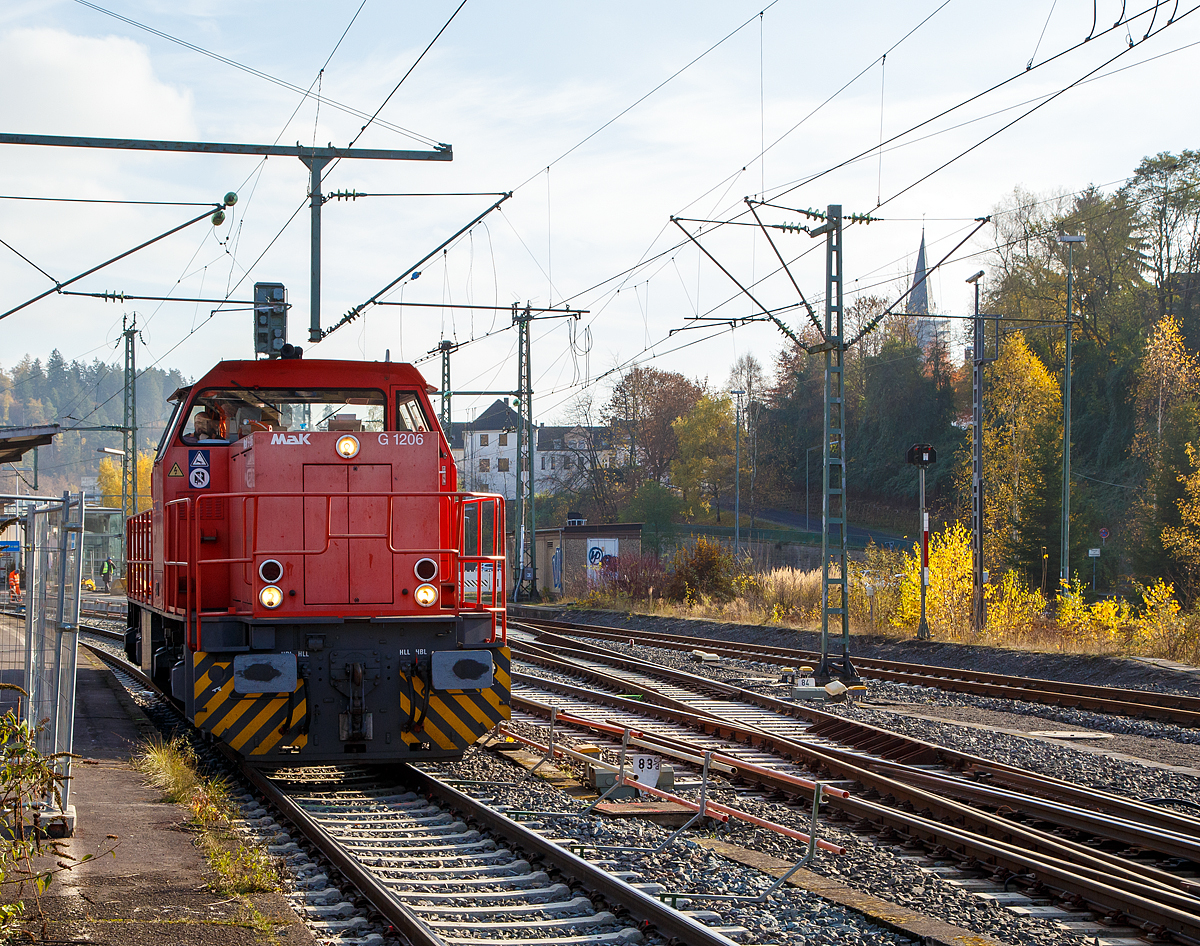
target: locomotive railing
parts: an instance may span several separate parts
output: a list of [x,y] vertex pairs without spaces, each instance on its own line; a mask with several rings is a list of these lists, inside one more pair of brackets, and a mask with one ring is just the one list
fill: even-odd
[[153,518],[153,510],[147,510],[128,519],[126,536],[127,546],[126,590],[129,597],[151,600],[153,587],[153,544],[152,540]]
[[[200,619],[206,616],[253,616],[255,608],[203,610],[204,571],[241,565],[243,581],[253,586],[254,562],[259,557],[300,557],[324,555],[334,540],[383,540],[392,556],[417,554],[437,558],[443,583],[453,583],[454,601],[438,610],[492,614],[493,640],[506,641],[506,613],[504,605],[505,557],[495,552],[504,535],[503,497],[483,494],[410,492],[366,492],[322,493],[293,491],[265,493],[218,493],[180,498],[166,503],[163,512],[163,607],[167,612],[183,616],[187,641],[192,650],[200,650]],[[316,547],[289,549],[265,547],[259,544],[260,501],[281,499],[325,503],[324,540]],[[224,524],[232,527],[234,502],[242,507],[242,556],[200,558],[202,534],[196,513],[198,499],[230,501]],[[398,504],[421,499],[436,501],[439,531],[455,543],[446,548],[398,547],[395,532]],[[151,547],[152,513],[147,512],[129,519],[131,596],[152,601],[153,563]],[[386,500],[387,530],[380,532],[333,531],[334,502]]]

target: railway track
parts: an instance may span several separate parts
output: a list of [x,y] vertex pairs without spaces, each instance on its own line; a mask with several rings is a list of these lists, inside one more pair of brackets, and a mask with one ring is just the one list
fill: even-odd
[[1142,931],[1184,943],[1200,943],[1200,885],[1178,869],[1200,864],[1200,821],[1113,795],[955,752],[696,675],[634,660],[581,642],[541,632],[537,644],[514,639],[514,657],[551,673],[515,673],[514,709],[545,717],[552,708],[575,717],[642,729],[642,739],[667,757],[686,759],[713,749],[753,763],[738,777],[783,795],[792,794],[786,782],[769,774],[771,766],[786,771],[789,761],[811,777],[842,779],[854,787],[850,798],[829,800],[836,817],[971,871],[983,868],[1004,883],[1016,879],[1028,892],[1092,911],[1112,923],[1131,922]]
[[[1114,928],[1186,944],[1200,944],[1200,884],[1178,870],[1200,863],[1200,820],[915,740],[801,704],[790,703],[708,678],[628,658],[590,644],[530,626],[527,641],[514,624],[514,656],[540,674],[515,673],[514,711],[525,718],[547,717],[553,709],[595,722],[598,730],[615,722],[640,729],[654,751],[685,764],[712,750],[742,762],[736,779],[780,796],[795,796],[795,776],[832,779],[853,789],[851,798],[830,798],[826,816],[952,869],[968,884],[1003,892],[1015,881],[1031,903],[1047,897],[1076,911],[1086,910]],[[543,904],[534,903],[576,865],[537,861],[539,845],[568,860],[574,856],[542,833],[516,841],[510,830],[529,830],[454,787],[435,788],[436,779],[409,786],[338,769],[291,772],[274,779],[259,771],[247,774],[276,811],[355,884],[377,911],[399,930],[424,927],[437,943],[486,943],[491,922],[518,906],[521,925],[536,918],[536,941],[621,942],[653,922],[637,911],[656,903],[654,888],[642,889],[632,905],[617,905],[587,879],[569,881]],[[465,878],[468,863],[495,869],[516,881],[482,880],[456,896],[452,885]],[[448,862],[462,866],[457,876],[436,876]],[[404,880],[404,865],[416,871],[416,880]],[[727,943],[724,929],[706,932]],[[690,924],[716,915],[683,917]],[[707,941],[670,933],[685,942]],[[120,632],[104,632],[115,643]]]
[[[702,946],[732,946],[728,935],[746,932],[738,927],[722,927],[718,913],[680,911],[657,899],[655,885],[636,885],[637,875],[610,873],[603,863],[588,862],[554,841],[540,824],[518,822],[430,773],[401,766],[391,773],[329,767],[264,772],[228,756],[269,807],[246,812],[256,828],[279,826],[296,832],[356,887],[373,909],[415,946],[467,946],[502,941],[508,946],[556,946],[559,942],[583,946],[672,940]],[[102,660],[151,690],[151,679],[110,650],[82,642]],[[348,904],[328,903],[342,891],[327,887],[303,895],[312,910],[345,908]],[[123,640],[121,632],[85,625],[84,632],[114,645]],[[277,854],[300,853],[299,843],[277,845]],[[513,938],[514,923],[531,935]]]
[[[1023,701],[1168,722],[1200,729],[1200,697],[1141,690],[1112,688],[1042,679],[856,657],[852,661],[862,677],[935,688],[947,691]],[[625,629],[557,621],[526,616],[529,609],[509,608],[515,619],[530,627],[567,636],[626,642],[632,639],[649,646],[682,651],[702,650],[725,657],[792,668],[819,660],[819,654],[801,650],[652,631]]]

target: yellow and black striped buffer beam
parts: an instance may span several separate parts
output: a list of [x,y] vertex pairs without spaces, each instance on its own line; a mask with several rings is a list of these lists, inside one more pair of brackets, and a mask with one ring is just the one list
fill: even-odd
[[298,678],[294,692],[285,694],[242,694],[234,692],[233,661],[225,654],[216,655],[197,651],[193,656],[194,673],[195,725],[217,737],[243,755],[263,755],[281,746],[304,747],[308,741],[308,718],[305,681]]
[[511,682],[510,669],[511,653],[508,647],[493,649],[493,681],[491,687],[475,690],[431,690],[419,675],[410,676],[400,673],[400,708],[402,716],[410,721],[403,740],[410,744],[427,742],[444,750],[464,750],[501,722],[509,719]]

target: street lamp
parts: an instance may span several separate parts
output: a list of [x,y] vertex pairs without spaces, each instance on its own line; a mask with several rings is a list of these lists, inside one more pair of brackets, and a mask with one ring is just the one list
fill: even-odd
[[740,551],[740,432],[741,396],[745,394],[745,390],[734,390],[730,392],[737,396],[736,426],[735,439],[735,557]]
[[1072,359],[1072,334],[1073,248],[1076,243],[1085,243],[1085,236],[1060,234],[1057,240],[1068,245],[1067,304],[1065,334],[1065,365],[1063,387],[1063,481],[1060,571],[1060,595],[1070,583],[1069,562],[1070,463],[1071,383]]

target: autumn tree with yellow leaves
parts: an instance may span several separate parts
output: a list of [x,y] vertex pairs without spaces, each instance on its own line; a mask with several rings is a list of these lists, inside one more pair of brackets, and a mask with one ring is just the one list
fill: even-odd
[[1197,499],[1189,495],[1192,444],[1200,445],[1200,402],[1200,365],[1195,354],[1188,350],[1178,321],[1168,314],[1157,322],[1147,338],[1138,373],[1134,398],[1135,430],[1130,452],[1142,465],[1144,487],[1131,496],[1131,523],[1137,546],[1137,572],[1176,580],[1182,592],[1190,599],[1196,590],[1198,574],[1185,540],[1189,530],[1188,511]]
[[709,396],[705,394],[688,414],[677,419],[672,426],[678,441],[678,458],[671,462],[672,482],[682,490],[686,503],[705,502],[708,497],[717,508],[717,520],[720,521],[720,501],[729,498],[732,491],[735,460],[735,414],[732,399],[727,395]]
[[[101,502],[104,506],[120,508],[122,500],[121,466],[107,457],[100,461],[98,476],[98,486],[101,496]],[[137,485],[136,512],[142,512],[152,507],[151,490],[151,476],[153,464],[153,454],[148,451],[138,453],[137,466]]]
[[1006,341],[997,360],[988,369],[989,386],[984,415],[985,559],[996,574],[1007,568],[1017,568],[1035,588],[1042,583],[1042,546],[1047,545],[1058,522],[1060,508],[1055,487],[1061,468],[1061,399],[1056,379],[1028,346],[1023,335],[1017,332]]

